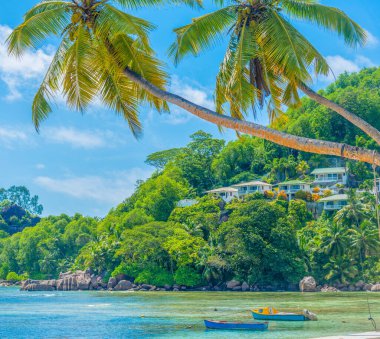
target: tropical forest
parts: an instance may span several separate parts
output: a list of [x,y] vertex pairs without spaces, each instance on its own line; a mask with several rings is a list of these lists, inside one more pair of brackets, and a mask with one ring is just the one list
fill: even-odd
[[[137,181],[134,193],[112,209],[103,219],[77,214],[39,217],[43,209],[37,196],[32,197],[26,187],[3,188],[0,192],[0,278],[9,280],[40,279],[56,279],[61,272],[90,269],[107,281],[112,277],[123,275],[136,283],[162,286],[175,284],[192,288],[222,289],[226,282],[233,280],[243,281],[256,290],[297,290],[299,280],[310,274],[320,284],[338,285],[347,289],[359,282],[376,283],[380,276],[380,249],[375,182],[379,175],[369,164],[325,155],[308,153],[281,146],[253,136],[239,135],[235,140],[226,142],[200,130],[189,136],[189,142],[181,148],[166,149],[149,155],[145,162],[154,169],[153,175],[145,181]],[[347,143],[370,150],[379,150],[379,146],[359,129],[327,108],[307,98],[302,98],[300,105],[289,109],[270,124],[274,129],[303,137]],[[368,68],[356,73],[340,75],[335,82],[318,93],[343,106],[380,130],[380,121],[377,116],[380,109],[380,68]],[[321,205],[319,201],[332,193],[317,194],[318,188],[310,192],[298,191],[292,200],[277,188],[276,183],[293,180],[313,181],[313,168],[345,167],[349,177],[343,191],[347,196],[347,203],[337,211],[321,210],[315,214],[315,207]],[[253,180],[258,180],[273,185],[274,189],[264,193],[254,193],[227,201],[206,191]]]

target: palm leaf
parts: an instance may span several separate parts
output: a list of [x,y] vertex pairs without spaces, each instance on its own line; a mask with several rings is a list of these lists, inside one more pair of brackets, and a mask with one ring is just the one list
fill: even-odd
[[63,90],[69,106],[80,111],[84,110],[92,100],[97,91],[98,86],[97,73],[92,61],[95,55],[94,43],[87,28],[82,25],[79,25],[74,42],[67,51],[65,56],[64,65],[66,72],[63,81]]
[[48,69],[43,81],[34,98],[32,106],[32,119],[36,129],[38,132],[41,121],[42,121],[48,117],[52,110],[48,100],[53,97],[53,92],[59,90],[60,78],[61,80],[64,70],[64,60],[66,52],[69,48],[69,44],[68,39],[64,38],[59,47]]
[[112,0],[116,3],[128,9],[139,9],[143,7],[149,7],[153,6],[156,7],[162,5],[173,3],[174,4],[184,4],[192,8],[197,8],[202,7],[202,1],[200,0]]
[[177,35],[176,41],[169,47],[169,56],[173,57],[176,64],[187,54],[190,53],[196,55],[203,50],[212,46],[220,42],[221,34],[229,28],[236,21],[236,14],[234,5],[229,7],[223,8],[212,13],[204,15],[192,20],[194,21],[190,24],[174,30]]
[[29,16],[22,24],[15,28],[7,40],[9,54],[20,56],[26,48],[36,48],[40,42],[50,35],[57,35],[61,33],[69,23],[69,4],[63,1],[61,4],[57,4],[53,7]]
[[122,115],[127,121],[132,132],[135,136],[139,136],[141,132],[141,124],[138,117],[138,108],[139,102],[136,87],[124,74],[120,66],[104,45],[99,44],[96,50],[96,55],[93,61],[99,75],[98,81],[99,83],[99,94],[104,104],[111,109]]
[[336,8],[327,6],[308,0],[283,0],[282,5],[288,14],[299,19],[306,20],[328,29],[336,32],[345,39],[345,42],[351,46],[362,45],[366,42],[366,33],[356,22],[351,19],[342,11]]

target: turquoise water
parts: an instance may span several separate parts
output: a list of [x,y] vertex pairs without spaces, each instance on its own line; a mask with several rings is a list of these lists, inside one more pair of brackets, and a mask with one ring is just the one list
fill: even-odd
[[[22,292],[15,288],[0,288],[0,338],[139,338],[143,337],[168,338],[305,338],[374,330],[368,319],[367,295],[369,299],[373,315],[380,328],[380,293],[324,293],[312,294],[290,293],[237,293],[215,292],[186,292],[182,293],[162,292]],[[227,331],[204,330],[203,319],[230,320],[244,319],[250,321],[250,307],[272,305],[281,309],[292,310],[307,308],[319,315],[319,321],[292,323],[271,322],[267,332]]]

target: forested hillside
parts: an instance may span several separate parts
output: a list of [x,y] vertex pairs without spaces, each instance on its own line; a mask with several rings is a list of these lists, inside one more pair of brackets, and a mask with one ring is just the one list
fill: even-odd
[[[375,197],[370,191],[373,185],[372,169],[368,165],[335,158],[298,152],[253,137],[243,136],[234,141],[227,143],[199,130],[190,137],[190,142],[182,148],[169,149],[151,154],[145,162],[157,169],[147,181],[138,183],[135,193],[109,212],[103,220],[78,215],[71,217],[64,215],[43,218],[35,227],[30,227],[14,235],[3,234],[0,243],[0,278],[24,274],[34,278],[55,277],[58,273],[70,269],[89,268],[106,277],[123,274],[139,283],[147,283],[159,286],[176,284],[190,286],[217,285],[234,278],[252,285],[285,288],[293,286],[306,274],[311,274],[321,283],[352,283],[361,280],[374,283],[380,276],[380,250],[377,231]],[[338,166],[348,166],[350,191],[347,205],[336,213],[324,213],[317,219],[313,218],[308,208],[311,199],[306,196],[289,201],[280,194],[269,196],[254,194],[227,204],[222,200],[205,194],[206,190],[250,180],[257,179],[271,183],[297,178],[309,181],[312,168]],[[274,122],[274,127],[302,136],[338,141],[373,149],[375,144],[342,118],[305,98],[301,107],[289,109],[287,113]],[[380,69],[366,69],[357,74],[343,75],[324,91],[324,95],[346,107],[380,129]],[[180,199],[193,199],[198,203],[187,207],[176,207]],[[354,192],[359,187],[363,193]]]

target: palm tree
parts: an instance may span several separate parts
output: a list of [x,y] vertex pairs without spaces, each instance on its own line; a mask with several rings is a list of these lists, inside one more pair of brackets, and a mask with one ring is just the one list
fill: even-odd
[[377,232],[376,228],[373,223],[367,220],[363,221],[358,228],[356,227],[348,231],[350,239],[351,246],[356,249],[359,255],[361,266],[368,255],[372,253],[377,253],[380,247],[380,243],[377,237]]
[[342,224],[327,222],[325,228],[321,230],[321,248],[327,255],[340,257],[344,255],[348,247],[348,242],[347,229]]
[[176,29],[177,38],[170,48],[170,52],[177,64],[188,52],[196,55],[206,48],[218,42],[222,34],[229,35],[228,47],[216,81],[216,98],[217,112],[223,114],[225,107],[229,108],[232,116],[242,119],[253,106],[254,113],[256,107],[262,108],[266,101],[269,115],[272,120],[281,113],[281,106],[300,103],[298,89],[315,101],[335,111],[361,129],[380,144],[380,132],[359,117],[313,91],[307,84],[313,82],[309,70],[313,70],[315,74],[327,75],[330,71],[327,62],[315,48],[290,22],[290,18],[306,20],[321,27],[338,33],[349,46],[364,45],[366,38],[365,31],[343,12],[335,8],[319,4],[317,0],[217,0],[218,4],[227,6],[216,11],[194,19],[190,24]]
[[344,284],[348,282],[353,280],[358,274],[358,270],[356,264],[356,262],[348,257],[344,257],[334,257],[330,259],[330,260],[323,268],[329,270],[325,277],[327,280],[336,281]]
[[[14,30],[8,39],[9,50],[11,54],[20,55],[29,48],[34,48],[51,34],[61,38],[61,43],[33,102],[32,110],[33,120],[37,130],[41,121],[51,113],[50,101],[61,88],[69,106],[83,111],[96,96],[100,98],[104,104],[124,116],[134,134],[139,135],[141,126],[138,116],[138,106],[146,101],[160,111],[168,110],[167,103],[172,103],[205,120],[218,125],[274,142],[281,145],[302,151],[321,154],[333,155],[380,165],[380,154],[349,145],[294,136],[251,122],[241,121],[233,111],[231,116],[225,116],[200,106],[165,90],[167,76],[160,61],[156,59],[149,43],[148,34],[153,27],[149,22],[126,13],[111,5],[118,4],[128,9],[160,3],[164,0],[145,1],[123,0],[45,0],[35,6],[25,14],[23,23]],[[362,41],[359,28],[351,28],[342,22],[340,26],[342,33],[348,30],[347,39],[353,42]],[[321,67],[326,68],[321,57],[316,60]],[[193,4],[192,0],[185,0],[186,3]],[[286,81],[290,84],[290,72]],[[355,30],[359,33],[350,38]],[[296,33],[293,39],[300,39]],[[316,53],[313,48],[311,57]]]
[[345,206],[336,213],[334,220],[336,223],[340,223],[346,226],[351,227],[349,226],[354,225],[358,228],[361,223],[367,218],[371,218],[371,210],[370,205],[363,203],[359,198],[356,193],[356,191],[351,189],[348,193],[348,201],[346,206]]

